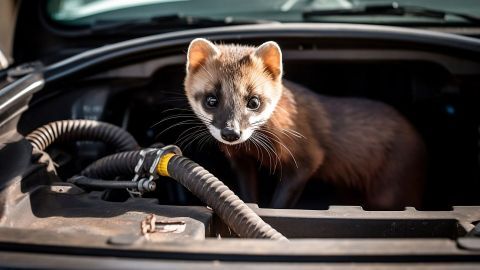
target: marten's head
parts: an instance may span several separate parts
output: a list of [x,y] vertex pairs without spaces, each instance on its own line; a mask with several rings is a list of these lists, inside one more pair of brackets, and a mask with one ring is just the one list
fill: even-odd
[[265,123],[271,116],[282,94],[282,54],[278,44],[272,41],[267,42],[258,47],[251,47],[236,45],[216,45],[205,39],[198,38],[191,42],[188,51],[185,85],[185,91],[190,105],[195,113],[205,124],[213,136],[220,142],[231,145],[247,141],[256,129]]

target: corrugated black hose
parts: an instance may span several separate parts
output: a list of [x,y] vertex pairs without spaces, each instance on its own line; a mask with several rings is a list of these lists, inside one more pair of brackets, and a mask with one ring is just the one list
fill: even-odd
[[[135,167],[140,157],[140,151],[128,151],[110,155],[102,158],[94,162],[84,169],[80,174],[91,178],[102,179],[113,179],[118,176],[132,176],[135,171]],[[145,162],[144,164],[152,163],[150,162]]]
[[33,148],[43,151],[52,144],[58,142],[92,141],[101,141],[113,147],[119,151],[126,151],[139,149],[138,144],[131,134],[124,130],[114,125],[108,123],[92,120],[86,120],[77,119],[73,120],[65,120],[52,122],[38,128],[25,137],[31,142]]
[[[264,238],[278,240],[287,240],[282,234],[278,232],[266,223],[222,182],[202,167],[189,159],[179,155],[172,154],[164,164],[166,168],[167,172],[159,174],[170,176],[184,186],[205,203],[212,208],[219,217],[236,233],[241,237],[246,238]],[[131,152],[118,153],[103,158],[95,162],[82,171],[81,175],[88,177],[104,179],[111,179],[117,176],[133,175],[135,166],[140,158],[140,151],[129,151]],[[147,170],[154,160],[147,160],[144,165]],[[159,164],[161,165],[162,159]]]
[[286,240],[288,239],[265,222],[221,181],[198,164],[183,156],[175,155],[168,161],[168,172],[171,177],[179,182],[214,210],[219,217],[234,231],[241,237],[248,238],[267,238],[277,240]]

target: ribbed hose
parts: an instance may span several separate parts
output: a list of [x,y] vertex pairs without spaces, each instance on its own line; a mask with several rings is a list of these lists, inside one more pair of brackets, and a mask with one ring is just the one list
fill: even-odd
[[34,148],[43,151],[54,142],[70,142],[82,140],[89,141],[101,141],[116,148],[119,151],[124,151],[135,150],[139,148],[138,144],[134,138],[126,131],[118,127],[108,123],[91,120],[77,120],[67,120],[52,122],[36,129],[25,137],[31,142],[31,143]]
[[168,171],[171,177],[179,182],[214,210],[217,215],[231,228],[241,237],[248,238],[267,238],[277,240],[288,240],[282,235],[266,223],[221,181],[199,165],[185,157],[176,155],[169,160],[168,167]]
[[133,175],[135,171],[135,167],[140,157],[140,151],[128,151],[114,154],[104,157],[94,162],[84,169],[80,174],[87,177],[99,179],[112,179],[118,176],[129,176]]
[[[267,238],[277,240],[287,240],[284,236],[267,224],[222,182],[198,164],[182,156],[175,155],[170,160],[168,164],[168,171],[171,177],[184,186],[205,203],[212,208],[219,217],[236,233],[241,237],[248,238]],[[140,151],[131,151],[111,155],[98,160],[82,171],[81,175],[93,178],[106,179],[111,179],[116,176],[131,175],[134,173],[134,169],[140,157]],[[145,161],[146,169],[151,163],[151,161]]]

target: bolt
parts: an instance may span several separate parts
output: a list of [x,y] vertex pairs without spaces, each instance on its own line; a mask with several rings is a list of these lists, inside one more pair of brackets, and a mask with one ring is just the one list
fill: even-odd
[[150,181],[148,184],[148,186],[147,190],[150,191],[154,191],[156,188],[156,183],[154,181]]
[[154,191],[156,188],[156,183],[152,180],[148,180],[144,178],[140,180],[139,179],[137,186],[138,191],[143,192],[147,191],[148,192]]

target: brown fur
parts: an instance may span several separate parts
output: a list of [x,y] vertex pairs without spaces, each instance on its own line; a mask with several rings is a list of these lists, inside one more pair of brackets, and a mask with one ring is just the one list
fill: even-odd
[[[263,134],[264,144],[270,145],[271,149],[260,148],[250,140],[238,145],[221,144],[222,148],[232,161],[238,172],[243,196],[246,200],[255,201],[257,197],[256,190],[256,168],[259,163],[277,173],[280,178],[271,206],[279,208],[294,206],[309,179],[319,179],[360,191],[364,196],[365,206],[376,209],[397,209],[407,206],[420,206],[425,166],[425,152],[423,143],[413,127],[398,113],[388,105],[371,100],[352,98],[338,98],[322,96],[293,83],[281,80],[281,65],[278,69],[262,67],[262,61],[250,56],[254,51],[253,47],[231,46],[218,46],[221,55],[213,59],[205,59],[200,69],[191,70],[185,81],[187,95],[190,99],[211,86],[215,88],[220,80],[222,94],[233,100],[230,108],[242,108],[242,97],[252,91],[261,96],[266,104],[270,95],[279,94],[279,101],[270,117],[256,132]],[[241,118],[247,118],[246,113],[236,112],[231,114]],[[270,84],[270,92],[259,86],[259,80],[263,85]],[[225,119],[215,116],[212,122],[219,119]]]

